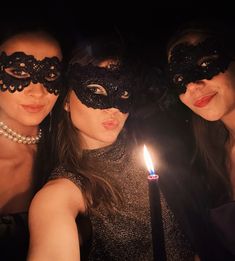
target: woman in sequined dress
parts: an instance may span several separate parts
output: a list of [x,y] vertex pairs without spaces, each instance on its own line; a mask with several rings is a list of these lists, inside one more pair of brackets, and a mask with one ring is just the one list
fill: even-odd
[[[130,134],[127,120],[131,118],[136,97],[140,94],[135,80],[136,76],[132,66],[128,63],[121,44],[106,38],[98,38],[93,41],[81,43],[71,60],[67,75],[69,91],[64,100],[62,111],[58,117],[59,121],[56,131],[55,149],[58,167],[51,174],[49,181],[35,197],[30,208],[30,230],[31,238],[29,260],[81,260],[122,260],[148,261],[153,260],[147,177],[146,167],[142,161],[142,150],[136,146],[133,138]],[[167,260],[193,260],[193,254],[187,240],[181,231],[173,214],[162,195],[161,199],[165,237]],[[84,234],[76,229],[75,220],[77,216],[89,216],[92,228],[91,244],[86,257],[81,256],[79,245],[84,245]]]
[[196,248],[201,260],[235,260],[235,228],[234,224],[235,212],[235,156],[234,152],[235,146],[235,71],[235,44],[234,31],[231,24],[224,22],[219,23],[216,21],[209,22],[195,21],[181,27],[169,42],[168,51],[169,74],[172,86],[180,101],[188,107],[192,112],[192,123],[196,141],[197,151],[193,161],[192,188],[188,187],[192,193],[196,207],[191,214],[190,222],[191,224],[191,230],[189,234],[192,243]]
[[[43,168],[46,157],[46,146],[48,134],[48,126],[46,118],[49,113],[52,109],[57,99],[60,86],[61,60],[62,56],[60,47],[56,39],[46,32],[38,30],[30,31],[23,31],[22,29],[9,33],[0,43],[0,158],[0,259],[6,261],[15,260],[20,261],[26,259],[29,240],[27,220],[27,214],[30,202],[33,196],[45,179],[43,175],[47,170]],[[36,163],[40,161],[40,166]]]

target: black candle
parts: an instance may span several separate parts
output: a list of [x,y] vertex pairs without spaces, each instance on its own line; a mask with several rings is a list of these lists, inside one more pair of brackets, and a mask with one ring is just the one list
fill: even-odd
[[160,195],[159,188],[158,179],[159,181],[159,176],[155,174],[155,173],[151,159],[150,155],[145,145],[144,147],[144,156],[149,173],[148,177],[149,195],[150,212],[151,220],[152,235],[153,253],[154,261],[165,261],[166,259],[165,247],[164,240],[164,232],[162,220],[161,207]]

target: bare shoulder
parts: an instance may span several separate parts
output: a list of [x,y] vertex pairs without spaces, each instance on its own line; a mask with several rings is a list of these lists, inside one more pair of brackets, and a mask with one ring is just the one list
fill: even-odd
[[56,210],[56,209],[61,211],[69,209],[77,214],[85,212],[85,205],[83,196],[80,188],[75,185],[72,181],[66,178],[58,178],[60,179],[51,180],[46,183],[42,189],[37,192],[33,200],[30,208],[31,210],[37,208],[39,212],[41,208],[51,210]]

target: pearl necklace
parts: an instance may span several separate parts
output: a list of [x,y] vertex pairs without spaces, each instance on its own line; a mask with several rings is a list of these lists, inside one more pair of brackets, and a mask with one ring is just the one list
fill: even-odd
[[34,136],[36,137],[30,136],[24,136],[20,134],[19,134],[11,129],[6,125],[2,122],[0,122],[0,135],[2,135],[7,138],[15,142],[25,144],[35,144],[39,142],[41,137],[42,137],[42,131],[43,130],[39,129],[38,135]]

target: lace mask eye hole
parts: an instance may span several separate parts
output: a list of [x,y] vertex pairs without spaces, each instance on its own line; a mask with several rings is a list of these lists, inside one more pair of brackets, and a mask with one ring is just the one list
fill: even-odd
[[212,60],[206,60],[199,63],[199,65],[200,67],[205,68],[209,66],[212,62]]
[[21,66],[17,68],[13,67],[11,67],[5,68],[5,72],[9,75],[15,78],[22,79],[26,79],[30,77],[30,74],[24,70],[25,67],[23,66]]
[[202,57],[200,60],[199,58],[198,65],[203,68],[207,67],[211,64],[215,62],[218,58],[218,55],[212,55],[210,56]]
[[46,80],[50,82],[55,81],[58,77],[59,79],[60,73],[59,72],[50,72],[45,78]]
[[125,92],[124,90],[121,96],[122,99],[128,99],[130,96],[129,92],[125,90]]
[[98,95],[102,95],[107,96],[107,92],[104,87],[98,84],[91,84],[87,85],[87,88],[93,93]]
[[182,77],[184,76],[180,74],[176,74],[175,76],[174,74],[173,81],[175,84],[178,84],[182,82],[184,78]]
[[205,61],[201,63],[200,66],[202,67],[206,67],[211,63],[209,61]]

